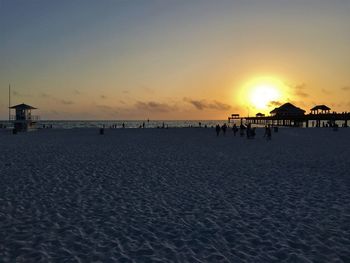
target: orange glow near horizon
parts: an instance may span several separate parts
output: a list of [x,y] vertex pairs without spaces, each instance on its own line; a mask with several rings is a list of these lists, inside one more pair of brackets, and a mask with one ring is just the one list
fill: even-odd
[[265,113],[268,113],[269,109],[275,107],[275,105],[286,102],[288,99],[288,88],[282,81],[277,78],[273,77],[259,77],[251,80],[244,84],[241,90],[240,99],[244,107],[248,108]]

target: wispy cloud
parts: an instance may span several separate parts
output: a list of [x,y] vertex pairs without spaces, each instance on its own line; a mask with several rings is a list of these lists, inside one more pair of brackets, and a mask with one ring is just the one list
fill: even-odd
[[283,104],[281,103],[283,102],[277,101],[270,101],[268,105],[270,106],[268,107],[273,107],[271,106],[277,107]]
[[114,116],[118,114],[119,113],[117,109],[114,107],[107,105],[96,105],[96,109],[97,108],[101,111],[110,115],[110,116]]
[[169,104],[156,102],[152,101],[146,102],[138,101],[137,103],[136,101],[135,107],[139,110],[155,112],[168,112],[172,111],[177,110],[177,107],[175,105],[171,105]]
[[142,88],[144,92],[146,92],[148,94],[155,94],[155,93],[154,89],[150,88],[146,86],[143,86]]
[[183,100],[191,104],[198,110],[212,109],[213,110],[229,110],[232,108],[231,105],[220,102],[215,100],[211,101],[203,100],[196,100],[189,98],[184,98]]
[[41,93],[40,96],[42,98],[50,98],[51,96],[45,93]]
[[58,98],[43,92],[39,96],[44,99],[53,101],[53,102],[65,105],[71,105],[75,103],[71,100],[64,99]]
[[350,86],[345,86],[341,88],[342,90],[347,92],[350,91]]
[[106,105],[96,105],[97,108],[104,110],[112,110],[113,108],[113,107]]
[[49,113],[53,115],[59,115],[59,112],[55,110],[51,110]]
[[323,93],[328,95],[331,94],[331,91],[330,91],[326,89],[321,89],[321,90]]
[[11,94],[15,97],[32,97],[30,96],[32,95],[23,93],[16,91],[18,90],[11,90]]
[[75,103],[73,101],[61,99],[62,100],[59,100],[60,103],[66,105],[71,105]]
[[306,85],[303,82],[302,84],[296,85],[294,88],[294,94],[299,97],[306,98],[310,96],[309,94],[305,92]]
[[107,97],[106,96],[102,94],[103,95],[100,95],[101,100],[102,99],[106,99]]
[[290,100],[287,102],[289,102],[294,105],[298,107],[303,107],[303,108],[307,107],[307,104],[302,100]]

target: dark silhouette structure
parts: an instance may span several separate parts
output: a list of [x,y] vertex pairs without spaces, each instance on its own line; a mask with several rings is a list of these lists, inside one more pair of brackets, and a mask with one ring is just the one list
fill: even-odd
[[297,107],[290,103],[286,103],[281,106],[276,108],[270,112],[271,116],[281,117],[286,116],[301,116],[305,114],[305,110],[301,110],[303,109]]
[[26,104],[22,103],[23,104],[16,105],[9,108],[15,110],[15,115],[11,115],[10,117],[14,124],[14,129],[17,131],[27,131],[31,129],[35,129],[36,127],[37,121],[39,120],[39,116],[35,115],[32,115],[32,110],[38,109],[36,108]]
[[256,117],[265,117],[265,114],[263,114],[259,112],[259,113],[256,114]]
[[226,123],[224,123],[221,128],[223,132],[224,137],[225,136],[227,128],[227,127]]
[[270,125],[266,125],[265,128],[265,132],[264,136],[267,140],[271,140],[272,134]]
[[217,123],[215,130],[216,128],[216,132],[217,136],[219,136],[221,129],[220,125],[218,124]]
[[350,112],[335,113],[337,112],[330,112],[330,108],[324,105],[318,105],[311,109],[312,113],[309,114],[305,114],[305,110],[297,107],[290,103],[286,103],[276,108],[270,112],[270,116],[263,116],[259,114],[254,117],[238,117],[232,118],[232,116],[228,118],[229,122],[233,119],[240,119],[242,125],[244,120],[246,123],[277,126],[286,126],[303,127],[301,126],[309,127],[309,123],[316,123],[316,127],[321,127],[321,123],[323,120],[323,124],[328,123],[327,125],[333,127],[337,121],[345,121],[342,125],[344,127],[348,127],[348,122],[350,119]]
[[318,105],[316,106],[311,109],[310,108],[311,114],[330,114],[330,110],[331,110],[328,106],[324,105]]
[[238,129],[235,123],[232,128],[232,130],[234,134],[235,137],[236,135],[236,134],[238,130]]
[[231,115],[228,119],[229,124],[230,122],[230,120],[240,119],[240,115],[238,114],[231,114]]

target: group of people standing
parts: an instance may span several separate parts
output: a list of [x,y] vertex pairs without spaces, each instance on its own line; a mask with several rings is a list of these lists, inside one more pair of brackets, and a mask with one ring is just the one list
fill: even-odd
[[[238,131],[239,131],[240,136],[243,137],[246,135],[247,139],[252,139],[255,137],[256,133],[256,129],[255,127],[251,127],[251,125],[250,123],[246,126],[242,124],[238,128],[236,124],[233,125],[232,130],[235,137]],[[226,123],[224,123],[221,127],[218,123],[215,128],[217,136],[221,135],[220,134],[221,131],[225,137],[226,133],[226,132],[228,128],[228,127]],[[271,140],[272,134],[271,127],[270,125],[266,125],[265,127],[265,131],[264,136],[267,140]]]

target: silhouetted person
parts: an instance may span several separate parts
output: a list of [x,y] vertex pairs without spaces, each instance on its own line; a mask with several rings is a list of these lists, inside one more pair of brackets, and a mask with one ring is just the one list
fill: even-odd
[[143,128],[145,128],[145,122],[143,122],[142,127]]
[[219,136],[221,128],[219,124],[217,124],[216,127],[216,132],[217,136]]
[[248,140],[251,136],[251,125],[250,123],[247,125],[246,134]]
[[243,137],[244,136],[244,132],[245,128],[243,124],[241,124],[240,127],[240,136]]
[[201,122],[199,122],[199,127],[201,127]]
[[235,125],[237,124],[234,124],[232,129],[235,137],[236,135],[236,134],[238,130],[237,126]]
[[333,129],[333,131],[338,131],[338,124],[334,124]]
[[251,139],[255,138],[256,132],[256,128],[254,127],[255,128],[251,128],[250,133],[250,138],[253,138]]
[[265,126],[265,131],[264,138],[265,136],[267,140],[271,140],[271,130],[270,125],[266,125],[268,126]]
[[224,123],[221,128],[223,132],[224,137],[225,136],[227,128],[227,127],[226,123]]
[[125,123],[123,121],[122,126],[122,128],[125,128]]

